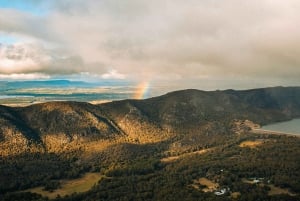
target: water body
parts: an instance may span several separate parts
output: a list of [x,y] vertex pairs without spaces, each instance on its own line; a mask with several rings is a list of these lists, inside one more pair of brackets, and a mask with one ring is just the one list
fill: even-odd
[[261,129],[266,130],[279,132],[295,134],[299,134],[300,136],[300,117],[299,119],[295,119],[288,121],[276,123],[267,125],[262,127]]
[[19,95],[0,95],[0,99],[8,99],[23,98],[30,98],[35,96],[31,96]]
[[69,101],[92,102],[111,101],[129,99],[144,99],[160,95],[172,90],[169,89],[169,84],[162,84],[156,85],[150,82],[138,82],[114,80],[102,80],[98,82],[89,82],[65,80],[56,80],[34,81],[0,81],[0,105],[23,106],[29,105],[31,104],[52,101]]

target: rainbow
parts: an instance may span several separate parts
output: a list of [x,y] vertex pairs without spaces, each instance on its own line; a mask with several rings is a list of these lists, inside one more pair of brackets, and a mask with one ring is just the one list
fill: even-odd
[[148,94],[149,96],[148,92],[149,94],[150,83],[146,81],[139,83],[136,88],[136,90],[133,97],[135,99],[142,99],[147,98]]

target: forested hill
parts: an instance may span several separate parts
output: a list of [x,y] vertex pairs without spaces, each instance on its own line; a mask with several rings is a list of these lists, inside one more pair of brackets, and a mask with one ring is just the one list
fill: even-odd
[[100,105],[101,108],[104,108],[108,115],[117,122],[122,120],[125,117],[140,118],[161,128],[178,129],[188,132],[189,129],[196,128],[209,122],[230,122],[235,119],[245,120],[247,119],[259,124],[264,124],[276,121],[284,120],[300,116],[300,87],[276,87],[272,88],[267,88],[238,91],[233,90],[217,91],[203,91],[191,89],[172,92],[165,95],[144,100],[127,100],[114,102]]
[[120,136],[127,137],[129,141],[146,142],[153,142],[165,140],[177,134],[189,134],[194,133],[196,138],[203,135],[227,134],[230,133],[235,121],[242,120],[249,120],[257,124],[264,124],[272,122],[290,119],[296,117],[300,117],[300,87],[275,87],[273,88],[267,88],[238,91],[233,90],[217,91],[203,91],[191,89],[172,92],[165,95],[144,100],[125,100],[96,105],[78,102],[52,102],[33,105],[27,107],[13,108],[2,106],[0,108],[0,136],[1,144],[5,143],[5,148],[9,147],[10,142],[16,142],[18,138],[22,144],[27,146],[30,142],[45,143],[42,138],[49,135],[57,135],[62,134],[69,141],[80,138],[113,139]]

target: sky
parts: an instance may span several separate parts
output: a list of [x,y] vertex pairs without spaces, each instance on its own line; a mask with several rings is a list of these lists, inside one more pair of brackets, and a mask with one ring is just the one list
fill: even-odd
[[0,80],[30,80],[65,79],[91,81],[112,80],[128,80],[155,85],[169,85],[172,89],[191,88],[205,89],[248,88],[275,86],[290,86],[300,85],[300,0],[253,0],[249,1],[231,0],[150,0],[0,0]]

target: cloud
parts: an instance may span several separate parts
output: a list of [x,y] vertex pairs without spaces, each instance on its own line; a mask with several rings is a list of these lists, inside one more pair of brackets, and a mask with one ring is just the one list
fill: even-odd
[[43,48],[43,47],[36,44],[27,44],[20,43],[12,45],[0,44],[0,74],[13,74],[32,73],[55,74],[66,74],[77,73],[81,71],[82,66],[82,62],[80,58],[75,56],[71,56],[57,49],[55,51],[51,51]]
[[51,76],[39,73],[22,73],[18,74],[14,73],[12,74],[0,74],[0,79],[3,80],[32,80],[45,79],[49,79],[50,77]]
[[300,12],[300,2],[296,0],[258,0],[248,1],[230,0],[226,1],[196,0],[181,1],[177,0],[152,1],[140,0],[129,0],[125,1],[109,0],[98,1],[86,0],[47,0],[45,4],[36,6],[47,6],[48,11],[42,16],[34,15],[30,13],[14,9],[1,9],[0,23],[1,31],[7,34],[16,34],[32,38],[35,44],[44,47],[34,51],[34,57],[22,57],[24,62],[19,63],[15,60],[15,67],[6,67],[14,64],[7,60],[7,55],[0,58],[0,73],[20,73],[71,74],[83,72],[102,75],[103,78],[112,76],[122,78],[148,80],[180,80],[188,85],[189,80],[204,81],[226,80],[227,83],[241,82],[241,79],[248,80],[250,85],[254,79],[259,83],[273,84],[290,83],[300,77]]
[[116,70],[112,70],[108,73],[106,73],[101,76],[101,78],[106,79],[125,79],[126,76],[117,72]]

